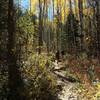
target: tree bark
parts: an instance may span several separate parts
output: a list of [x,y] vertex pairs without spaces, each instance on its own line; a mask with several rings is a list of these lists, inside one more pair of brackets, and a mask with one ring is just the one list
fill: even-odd
[[99,0],[95,0],[96,4],[96,22],[97,26],[96,24],[97,28],[96,26],[97,30],[96,28],[97,36],[97,51],[98,59],[100,59],[100,1]]
[[83,33],[83,0],[78,0],[79,13],[80,23],[80,41],[81,39],[80,43],[81,41],[80,46],[81,51],[83,51],[84,46],[82,45],[84,44],[83,41],[84,34]]
[[20,92],[19,90],[21,86],[22,82],[21,77],[18,66],[17,67],[17,62],[16,62],[17,60],[15,50],[15,30],[14,15],[14,5],[13,0],[9,0],[8,9],[8,38],[7,51],[8,49],[7,55],[8,69],[8,76],[9,74],[8,78],[8,82],[9,90],[8,100],[22,100],[22,99],[19,92]]
[[40,55],[41,51],[42,45],[43,44],[42,37],[42,7],[41,0],[39,0],[39,48],[38,52]]

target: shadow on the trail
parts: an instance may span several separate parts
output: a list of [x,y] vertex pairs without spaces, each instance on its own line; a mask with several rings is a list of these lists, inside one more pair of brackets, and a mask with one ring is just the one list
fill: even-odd
[[59,74],[54,71],[52,72],[60,79],[62,79],[60,80],[66,83],[70,82],[73,83],[79,82],[81,81],[74,79],[76,78],[69,77],[71,76],[66,77]]

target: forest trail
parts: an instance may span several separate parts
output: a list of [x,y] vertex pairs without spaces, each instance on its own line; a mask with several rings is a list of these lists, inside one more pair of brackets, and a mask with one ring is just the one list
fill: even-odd
[[75,92],[75,88],[77,85],[75,84],[77,84],[74,79],[72,79],[66,78],[65,73],[66,75],[66,70],[63,70],[63,68],[64,68],[62,64],[60,63],[57,64],[55,61],[54,64],[55,68],[54,66],[55,69],[53,73],[56,75],[58,84],[60,86],[62,86],[62,92],[63,93],[59,94],[59,98],[62,100],[79,100],[78,94],[76,93]]

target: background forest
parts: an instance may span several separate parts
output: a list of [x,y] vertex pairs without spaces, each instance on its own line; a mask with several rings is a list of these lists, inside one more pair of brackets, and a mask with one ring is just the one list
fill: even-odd
[[[0,3],[0,100],[73,100],[73,98],[76,100],[100,100],[100,1],[98,0],[1,0]],[[69,91],[67,88],[71,86],[72,87]],[[70,91],[73,94],[69,95]]]

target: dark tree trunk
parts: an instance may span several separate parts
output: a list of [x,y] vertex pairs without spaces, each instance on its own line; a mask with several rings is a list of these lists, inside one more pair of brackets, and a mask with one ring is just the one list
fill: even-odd
[[94,1],[96,2],[96,22],[97,26],[96,24],[97,28],[96,26],[97,30],[96,28],[97,31],[96,34],[97,32],[97,53],[99,60],[100,58],[100,1],[98,0]]
[[43,43],[41,42],[43,42],[42,39],[42,7],[41,0],[39,0],[39,49],[38,53],[40,54],[41,52],[41,48]]
[[15,47],[15,30],[14,15],[14,7],[13,0],[9,0],[8,9],[8,39],[7,50],[8,50],[7,54],[8,68],[8,72],[9,76],[8,77],[8,81],[9,91],[8,100],[22,100],[20,95],[20,91],[19,91],[21,87],[22,82],[21,80],[21,76],[16,62],[17,60],[14,47]]
[[81,41],[80,46],[81,51],[82,51],[84,47],[83,43],[84,45],[83,40],[84,35],[83,32],[83,0],[78,0],[79,13],[80,23],[80,39],[81,39],[80,43]]

